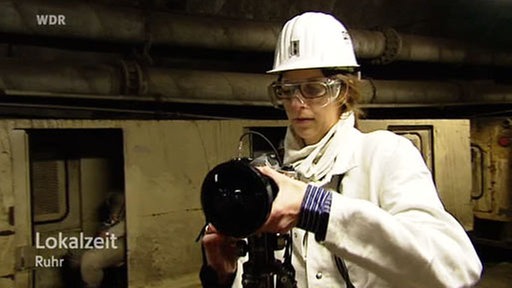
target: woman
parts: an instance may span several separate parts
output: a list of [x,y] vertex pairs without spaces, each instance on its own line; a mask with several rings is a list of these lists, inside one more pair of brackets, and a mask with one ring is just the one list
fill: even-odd
[[[293,241],[293,263],[299,287],[470,287],[478,281],[482,267],[477,255],[463,228],[442,206],[430,173],[417,149],[406,139],[387,131],[381,131],[365,134],[355,129],[357,86],[359,81],[355,73],[358,67],[350,38],[344,26],[331,15],[310,12],[297,16],[286,23],[278,39],[273,70],[268,72],[278,74],[278,79],[269,88],[274,104],[283,106],[290,123],[285,139],[285,164],[293,165],[299,176],[299,180],[292,179],[269,168],[261,168],[261,172],[274,179],[280,191],[274,202],[269,218],[260,230],[264,232],[291,232]],[[203,240],[209,270],[216,276],[217,287],[241,287],[242,261],[238,263],[232,239],[219,234],[210,225]]]

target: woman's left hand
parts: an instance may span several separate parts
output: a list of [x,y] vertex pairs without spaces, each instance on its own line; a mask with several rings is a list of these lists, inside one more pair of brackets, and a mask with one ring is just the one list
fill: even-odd
[[301,207],[307,185],[306,183],[296,180],[276,171],[269,167],[264,166],[258,168],[260,172],[274,180],[279,188],[279,192],[273,202],[271,212],[267,220],[259,230],[259,232],[278,233],[285,233],[295,227],[298,222],[301,210]]

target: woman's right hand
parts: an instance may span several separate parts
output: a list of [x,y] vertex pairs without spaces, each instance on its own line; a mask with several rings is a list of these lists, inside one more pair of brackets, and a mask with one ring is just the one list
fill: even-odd
[[202,243],[204,247],[208,265],[216,271],[219,279],[219,284],[224,284],[232,278],[233,273],[235,273],[237,268],[238,249],[237,248],[237,239],[219,233],[211,223],[205,227],[205,233],[202,239]]

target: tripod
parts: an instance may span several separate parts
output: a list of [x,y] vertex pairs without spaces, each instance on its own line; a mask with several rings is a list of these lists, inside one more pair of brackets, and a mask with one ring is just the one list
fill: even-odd
[[[244,288],[296,288],[295,271],[291,263],[291,240],[290,235],[286,234],[281,235],[265,233],[248,237],[246,242],[242,240],[242,254],[248,253],[249,260],[243,264],[243,268],[244,272],[242,276],[242,283]],[[284,262],[277,260],[274,255],[274,251],[283,249],[285,248]]]

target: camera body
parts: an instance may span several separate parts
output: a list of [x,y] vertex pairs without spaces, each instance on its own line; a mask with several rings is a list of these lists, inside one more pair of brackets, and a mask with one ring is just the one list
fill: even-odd
[[[289,234],[255,233],[265,223],[271,211],[272,203],[278,193],[278,187],[273,179],[261,173],[256,167],[266,165],[286,173],[289,177],[294,174],[292,170],[280,167],[271,163],[276,161],[264,153],[263,155],[255,159],[247,158],[239,158],[222,163],[213,168],[206,176],[203,182],[201,192],[201,202],[207,223],[212,223],[220,233],[237,238],[248,238],[244,240],[238,240],[237,244],[240,249],[240,256],[249,255],[248,260],[243,265],[242,284],[244,288],[296,288],[295,271],[291,263],[291,238]],[[274,258],[274,250],[286,250],[284,262]]]
[[217,230],[223,234],[239,238],[245,238],[253,234],[264,224],[270,213],[273,201],[277,195],[278,191],[278,187],[274,181],[269,177],[261,173],[256,167],[264,163],[268,163],[266,159],[237,158],[220,164],[213,168],[206,176],[203,182],[201,190],[201,202],[207,223],[212,223]]

